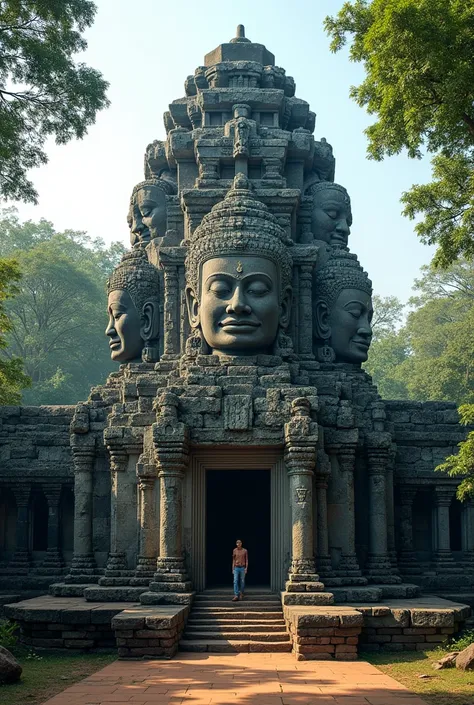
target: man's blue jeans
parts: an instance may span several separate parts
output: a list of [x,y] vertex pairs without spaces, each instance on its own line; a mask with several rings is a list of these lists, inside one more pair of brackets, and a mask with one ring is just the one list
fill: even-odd
[[238,597],[240,593],[244,593],[245,583],[245,567],[234,567],[234,594]]

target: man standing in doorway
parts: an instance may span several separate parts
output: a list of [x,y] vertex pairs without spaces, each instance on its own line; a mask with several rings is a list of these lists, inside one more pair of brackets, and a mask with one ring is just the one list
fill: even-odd
[[233,549],[232,568],[234,579],[234,596],[232,601],[242,600],[245,586],[245,575],[247,574],[248,566],[248,554],[247,549],[243,548],[241,540],[236,540],[236,548]]

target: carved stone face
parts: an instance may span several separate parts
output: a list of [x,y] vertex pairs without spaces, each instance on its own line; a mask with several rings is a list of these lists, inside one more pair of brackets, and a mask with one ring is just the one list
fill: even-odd
[[193,291],[187,289],[188,303],[191,324],[194,328],[200,325],[205,341],[216,354],[243,355],[253,355],[270,352],[278,334],[279,326],[287,327],[291,296],[289,288],[280,301],[280,287],[277,267],[274,262],[262,256],[241,255],[233,255],[225,257],[217,257],[206,261],[201,270],[199,302]]
[[128,292],[124,290],[115,290],[109,293],[108,302],[108,307],[109,321],[105,333],[110,339],[109,345],[111,350],[111,358],[116,362],[124,363],[135,360],[141,360],[141,355],[144,343],[141,334],[141,321],[140,316]]
[[153,185],[150,185],[141,187],[135,195],[130,207],[127,219],[131,232],[131,242],[132,246],[138,242],[148,243],[151,239],[164,236],[166,231],[166,217],[167,213],[166,206],[166,196],[163,190]]
[[371,321],[373,316],[372,298],[365,292],[355,289],[343,289],[328,316],[328,324],[331,330],[330,343],[335,353],[336,361],[357,364],[367,361],[368,352],[372,337]]
[[347,246],[352,222],[352,215],[350,205],[347,201],[347,197],[339,189],[333,188],[327,188],[315,192],[313,199],[313,205],[311,227],[312,232],[315,239],[324,241],[331,245],[340,245]]

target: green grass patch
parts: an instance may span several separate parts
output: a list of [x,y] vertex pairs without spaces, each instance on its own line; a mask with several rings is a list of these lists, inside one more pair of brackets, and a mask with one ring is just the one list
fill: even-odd
[[[374,653],[360,653],[359,657],[373,664],[383,672],[403,684],[410,690],[418,694],[431,705],[474,705],[474,671],[463,671],[453,668],[436,671],[432,668],[432,664],[450,651],[458,649],[443,650],[439,649],[424,652]],[[429,678],[419,678],[423,675]]]
[[15,648],[15,655],[23,667],[23,672],[20,682],[7,685],[0,685],[0,705],[40,705],[50,698],[117,659],[116,651],[96,654],[78,653],[74,654],[61,651],[44,653]]

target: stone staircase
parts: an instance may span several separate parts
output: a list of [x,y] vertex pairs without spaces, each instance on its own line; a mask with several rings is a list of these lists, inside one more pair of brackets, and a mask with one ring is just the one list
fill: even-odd
[[206,652],[289,652],[293,649],[290,636],[286,629],[280,597],[266,589],[251,589],[247,591],[243,600],[238,602],[232,602],[232,590],[221,590],[208,590],[196,595],[179,647],[180,651]]

